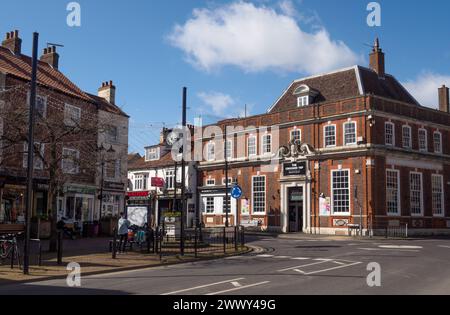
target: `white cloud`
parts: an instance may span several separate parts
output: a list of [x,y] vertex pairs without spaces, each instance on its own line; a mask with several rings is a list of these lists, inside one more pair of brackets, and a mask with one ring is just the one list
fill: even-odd
[[439,107],[438,98],[438,88],[444,84],[450,87],[450,75],[446,75],[438,74],[430,72],[423,72],[422,74],[418,75],[415,79],[406,81],[403,84],[407,89],[418,101],[421,105],[437,109]]
[[211,91],[212,92],[202,92],[198,93],[198,96],[209,109],[216,115],[220,117],[224,117],[224,115],[229,113],[232,106],[236,104],[236,101],[229,95],[223,93]]
[[206,8],[194,10],[191,18],[182,25],[175,26],[168,38],[172,45],[184,51],[189,62],[201,69],[207,71],[212,71],[224,66],[236,66],[247,72],[256,72],[268,70],[312,74],[323,72],[358,63],[362,58],[356,54],[341,41],[333,40],[325,28],[321,28],[311,33],[303,31],[295,17],[297,11],[290,1],[281,2],[279,10],[263,5],[257,6],[252,3],[239,1],[211,9]]

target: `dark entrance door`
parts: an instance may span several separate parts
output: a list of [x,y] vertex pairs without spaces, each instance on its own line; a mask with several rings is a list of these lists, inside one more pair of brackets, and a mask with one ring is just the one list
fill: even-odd
[[301,232],[303,229],[303,205],[304,193],[302,187],[296,187],[294,188],[289,188],[288,193],[288,197],[289,219],[289,232]]

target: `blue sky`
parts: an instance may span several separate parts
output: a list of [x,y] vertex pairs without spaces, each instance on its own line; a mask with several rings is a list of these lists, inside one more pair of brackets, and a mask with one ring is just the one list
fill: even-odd
[[19,28],[23,42],[23,52],[30,55],[32,31],[39,31],[42,49],[47,41],[66,45],[61,50],[60,69],[84,90],[94,94],[103,81],[113,80],[118,89],[117,102],[130,116],[130,151],[142,151],[144,146],[154,143],[163,124],[171,126],[179,122],[181,115],[181,88],[186,85],[189,89],[189,121],[201,114],[207,123],[215,118],[242,115],[246,103],[250,114],[262,113],[276,100],[293,79],[357,63],[366,66],[371,43],[376,36],[380,37],[382,47],[386,53],[387,71],[406,84],[414,96],[428,106],[437,106],[437,87],[444,83],[450,85],[450,21],[448,17],[450,2],[445,0],[421,1],[403,0],[381,1],[382,26],[372,28],[366,24],[368,0],[261,0],[249,1],[131,0],[127,1],[79,0],[81,7],[81,27],[69,27],[66,23],[68,0],[43,0],[39,1],[19,0],[12,1],[0,0],[0,33]]

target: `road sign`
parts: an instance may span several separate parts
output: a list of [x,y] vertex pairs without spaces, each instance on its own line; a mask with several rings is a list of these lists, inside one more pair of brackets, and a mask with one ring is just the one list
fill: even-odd
[[231,193],[231,197],[235,199],[240,199],[242,196],[242,188],[238,185],[236,185],[232,188]]

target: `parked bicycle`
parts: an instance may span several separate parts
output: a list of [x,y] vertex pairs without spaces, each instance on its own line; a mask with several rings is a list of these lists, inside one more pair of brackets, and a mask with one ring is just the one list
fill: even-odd
[[14,261],[17,261],[19,269],[21,266],[21,254],[19,248],[17,239],[24,234],[22,233],[16,234],[7,234],[0,237],[0,256],[1,263],[2,265],[4,260],[11,261],[11,266],[13,269]]

